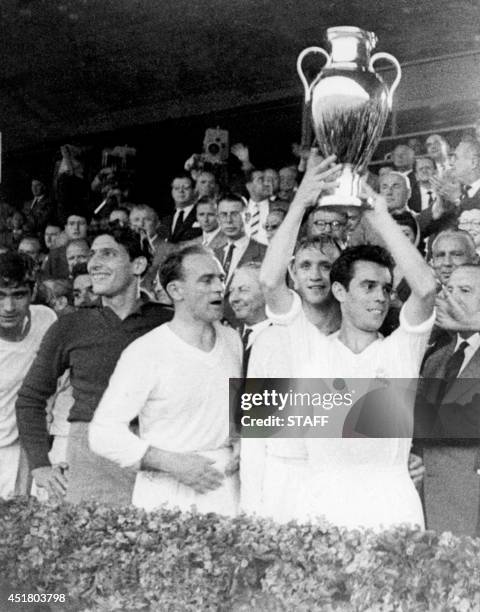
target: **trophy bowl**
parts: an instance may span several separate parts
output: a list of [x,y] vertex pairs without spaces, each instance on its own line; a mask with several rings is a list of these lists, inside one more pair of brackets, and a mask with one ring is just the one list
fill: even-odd
[[[355,27],[342,26],[327,29],[327,38],[331,46],[331,55],[320,47],[310,47],[302,51],[297,60],[297,70],[305,90],[305,103],[309,110],[319,150],[324,157],[334,154],[342,167],[337,187],[331,194],[320,197],[319,206],[359,206],[363,203],[360,194],[360,180],[381,137],[392,103],[392,97],[401,79],[401,69],[397,59],[387,53],[377,53],[370,57],[377,41],[375,34]],[[303,58],[312,53],[321,53],[326,59],[325,66],[309,84],[302,68]],[[374,63],[380,59],[389,60],[396,67],[396,76],[390,90],[374,69]]]

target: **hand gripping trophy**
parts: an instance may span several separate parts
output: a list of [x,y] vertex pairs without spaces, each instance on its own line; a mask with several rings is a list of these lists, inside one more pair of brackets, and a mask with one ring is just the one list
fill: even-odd
[[[392,104],[392,99],[401,77],[401,68],[396,58],[387,53],[377,53],[370,57],[371,51],[376,47],[377,39],[375,34],[356,27],[341,27],[328,28],[327,37],[331,45],[331,55],[319,47],[310,47],[303,50],[297,60],[297,70],[305,89],[305,103],[311,117],[316,138],[321,154],[326,157],[335,153],[338,162],[343,165],[338,187],[329,195],[323,196],[319,202],[319,206],[345,205],[350,206],[360,206],[363,202],[360,196],[360,177],[364,173],[381,136]],[[320,53],[328,60],[320,72],[309,84],[302,68],[303,59],[310,53]],[[389,90],[374,68],[374,63],[380,59],[390,60],[396,68],[396,76]]]

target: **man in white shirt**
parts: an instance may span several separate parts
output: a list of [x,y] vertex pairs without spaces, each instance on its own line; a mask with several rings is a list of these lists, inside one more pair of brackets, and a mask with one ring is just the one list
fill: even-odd
[[260,170],[252,169],[247,174],[246,183],[246,187],[250,197],[247,206],[245,213],[245,225],[247,235],[264,245],[268,244],[267,236],[264,227],[269,210],[270,203],[266,186],[264,180],[264,173]]
[[[392,280],[391,270],[392,264],[387,252],[379,247],[363,246],[346,250],[335,263],[331,273],[332,291],[342,311],[342,322],[339,332],[329,337],[316,336],[317,349],[312,356],[293,355],[297,377],[313,377],[319,374],[327,378],[416,377],[433,322],[433,308],[435,296],[435,281],[430,269],[388,213],[386,200],[364,185],[371,209],[363,214],[376,232],[388,242],[391,251],[410,285],[412,292],[402,311],[399,329],[383,341],[377,333],[387,313]],[[298,497],[297,510],[311,516],[325,514],[329,520],[347,526],[380,526],[402,522],[423,523],[420,503],[409,477],[407,466],[410,440],[387,439],[381,440],[367,439],[360,450],[353,441],[336,439],[327,444],[327,439],[307,441],[306,447],[314,478]],[[261,277],[266,293],[268,315],[274,323],[286,326],[294,346],[305,331],[300,300],[284,286],[283,277],[286,263],[293,249],[296,235],[305,211],[317,201],[318,197],[338,170],[338,166],[332,166],[333,157],[321,162],[313,157],[284,222],[273,239],[262,267]],[[403,493],[405,498],[399,506],[392,508],[394,489]],[[354,470],[356,453],[362,449],[361,470]],[[335,459],[341,460],[338,468],[346,471],[335,479]],[[322,497],[319,492],[323,482],[330,492]],[[324,461],[328,461],[328,471],[320,473],[325,467]],[[364,490],[359,484],[367,483]]]
[[[123,466],[134,466],[139,469],[132,500],[135,505],[151,510],[163,504],[187,510],[194,504],[200,512],[212,511],[233,516],[237,512],[238,485],[237,466],[229,439],[229,378],[239,378],[241,370],[241,343],[236,332],[220,324],[223,311],[224,275],[218,262],[209,251],[198,245],[190,245],[168,257],[161,269],[161,282],[173,301],[175,312],[172,322],[160,326],[133,343],[124,351],[91,423],[89,439],[93,451]],[[139,419],[140,436],[133,434],[128,425],[137,415]]]
[[[15,410],[15,403],[20,386],[35,357],[44,334],[56,318],[54,312],[45,306],[30,306],[31,294],[33,286],[31,263],[26,256],[15,253],[2,253],[0,257],[0,436],[0,498],[6,498],[14,494],[27,494],[27,485],[28,467],[20,445]],[[60,471],[55,475],[63,487],[66,481]]]

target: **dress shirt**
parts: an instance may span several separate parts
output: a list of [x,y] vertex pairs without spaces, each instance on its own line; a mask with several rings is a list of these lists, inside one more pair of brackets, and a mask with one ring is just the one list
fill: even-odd
[[202,245],[208,247],[217,234],[221,231],[219,226],[218,228],[210,232],[203,232],[202,239]]
[[467,194],[468,198],[473,198],[480,189],[480,179],[478,179],[472,183],[469,187],[467,191]]
[[421,197],[421,210],[426,210],[429,206],[429,201],[430,197],[428,192],[431,192],[434,203],[437,199],[437,196],[435,190],[434,192],[433,188],[428,188],[423,185],[419,184],[420,193]]
[[459,371],[458,374],[459,376],[461,373],[469,363],[473,356],[480,346],[480,333],[476,332],[467,338],[463,338],[457,333],[457,341],[455,346],[454,353],[458,349],[462,342],[466,341],[469,345],[465,350],[465,356]]
[[235,241],[229,240],[224,248],[223,252],[222,265],[226,254],[228,251],[230,244],[234,243],[235,247],[233,251],[232,257],[227,278],[227,283],[231,278],[233,273],[240,261],[248,246],[250,238],[246,235]]
[[265,329],[271,325],[271,322],[268,318],[262,321],[253,325],[245,325],[242,332],[242,338],[245,333],[247,329],[251,329],[251,332],[249,336],[247,344],[246,349],[250,349],[254,343],[259,334]]
[[194,203],[183,208],[176,208],[173,219],[171,229],[172,233],[174,233],[176,229],[177,223],[180,213],[182,213],[183,217],[182,222],[184,222],[191,212],[195,205]]
[[[245,213],[251,219],[258,206],[259,216],[259,221],[258,230],[253,237],[258,242],[265,245],[268,245],[267,235],[264,227],[269,211],[270,204],[268,198],[259,202],[256,202],[250,199],[247,206]],[[244,223],[247,235],[251,237],[250,221]]]

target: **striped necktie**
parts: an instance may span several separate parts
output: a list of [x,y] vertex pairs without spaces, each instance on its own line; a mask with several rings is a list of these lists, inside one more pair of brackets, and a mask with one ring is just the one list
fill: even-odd
[[231,243],[228,248],[224,259],[223,264],[224,271],[226,276],[228,276],[229,270],[231,265],[233,254],[233,252],[235,248],[235,244]]
[[260,227],[260,212],[258,204],[256,202],[252,202],[251,207],[252,212],[249,223],[250,235],[253,237],[258,234]]

